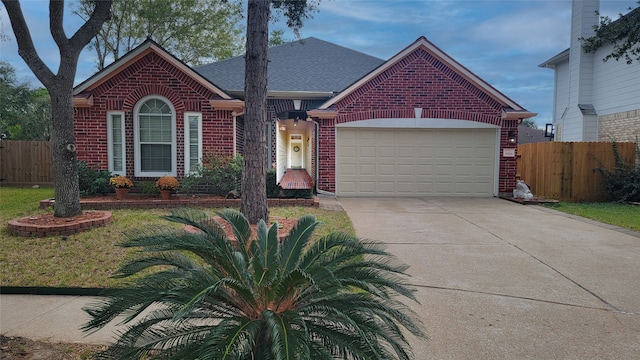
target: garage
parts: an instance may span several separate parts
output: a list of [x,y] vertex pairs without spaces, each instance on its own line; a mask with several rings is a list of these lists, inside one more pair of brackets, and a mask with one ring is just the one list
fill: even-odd
[[[461,120],[438,120],[414,119],[410,127],[397,127],[402,119],[380,119],[360,121],[338,125],[336,143],[336,195],[341,196],[401,196],[472,196],[476,197],[493,196],[497,193],[497,127],[492,125]],[[416,120],[424,120],[419,125]]]

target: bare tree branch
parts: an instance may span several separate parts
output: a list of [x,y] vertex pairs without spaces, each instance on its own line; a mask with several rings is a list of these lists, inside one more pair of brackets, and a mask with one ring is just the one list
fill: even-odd
[[64,31],[63,25],[64,5],[64,0],[50,0],[49,7],[49,13],[50,31],[53,38],[55,42],[61,51],[62,52],[67,50],[68,44],[68,40]]
[[14,35],[18,44],[18,53],[23,59],[34,73],[37,78],[46,86],[52,83],[55,76],[40,58],[33,44],[32,38],[21,9],[19,1],[15,0],[1,0],[9,16]]

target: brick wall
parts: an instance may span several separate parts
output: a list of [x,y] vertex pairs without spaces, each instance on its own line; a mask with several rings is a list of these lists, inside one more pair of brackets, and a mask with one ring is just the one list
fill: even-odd
[[[85,161],[89,166],[104,169],[108,169],[107,145],[107,111],[121,111],[125,112],[126,166],[126,175],[134,179],[134,143],[133,114],[134,107],[144,96],[159,95],[168,99],[175,108],[177,153],[177,173],[179,178],[184,177],[184,112],[202,112],[203,155],[215,151],[224,154],[233,154],[234,127],[231,111],[222,111],[213,109],[208,102],[212,99],[220,99],[220,97],[155,53],[151,52],[132,63],[96,87],[86,90],[93,94],[93,107],[75,109],[75,135],[77,139],[79,160]],[[144,178],[135,178],[135,180],[149,180]]]
[[[598,132],[598,141],[603,141],[608,142],[612,141],[623,142],[640,142],[640,109],[606,115],[599,117]],[[640,152],[636,152],[636,164],[640,164]]]
[[[339,113],[335,120],[319,120],[319,189],[335,192],[335,124],[378,118],[415,118],[414,108],[423,108],[422,117],[474,121],[501,126],[500,154],[504,148],[516,148],[517,144],[508,144],[508,133],[513,131],[517,139],[517,121],[505,121],[501,119],[502,105],[489,96],[480,89],[423,49],[419,48],[369,81],[334,105]],[[500,155],[498,188],[498,192],[511,192],[515,186],[516,158],[504,158]]]
[[599,116],[599,128],[598,141],[610,141],[614,140],[620,142],[636,142],[639,137],[640,139],[640,109],[607,115]]

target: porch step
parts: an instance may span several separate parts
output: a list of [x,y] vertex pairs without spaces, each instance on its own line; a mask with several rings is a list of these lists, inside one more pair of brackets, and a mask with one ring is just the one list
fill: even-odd
[[279,184],[282,189],[292,190],[295,189],[313,189],[313,181],[307,171],[303,169],[287,169],[281,180]]

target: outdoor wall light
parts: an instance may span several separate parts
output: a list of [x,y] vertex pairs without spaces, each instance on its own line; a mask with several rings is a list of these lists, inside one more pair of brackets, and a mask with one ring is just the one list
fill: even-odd
[[280,131],[286,131],[286,125],[280,125],[279,128]]
[[297,125],[299,121],[299,117],[296,117],[294,120],[294,126],[298,126]]
[[515,131],[511,130],[508,133],[508,140],[509,144],[516,144],[517,140],[515,136]]

